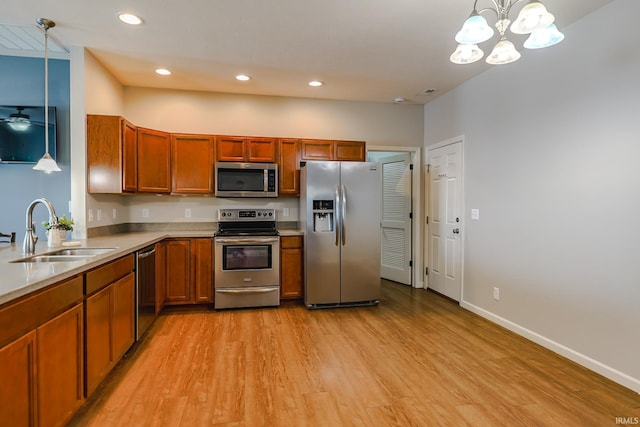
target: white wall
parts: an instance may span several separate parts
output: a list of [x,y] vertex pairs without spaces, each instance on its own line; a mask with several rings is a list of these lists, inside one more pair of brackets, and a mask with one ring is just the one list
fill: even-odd
[[[495,67],[425,106],[425,146],[460,135],[465,135],[465,261],[462,305],[517,331],[633,389],[640,392],[640,278],[638,274],[640,226],[640,145],[637,131],[640,65],[640,29],[633,19],[640,14],[640,3],[636,0],[617,0],[564,29],[566,39],[560,45],[538,51],[524,51],[521,60],[513,64]],[[480,221],[470,221],[470,208],[480,209]],[[500,287],[500,302],[492,299],[492,287]],[[605,29],[607,22],[615,22],[615,28]]]

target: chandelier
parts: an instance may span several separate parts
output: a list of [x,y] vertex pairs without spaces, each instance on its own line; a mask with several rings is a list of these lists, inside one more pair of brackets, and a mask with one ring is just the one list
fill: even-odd
[[519,59],[521,55],[516,49],[512,42],[508,40],[505,33],[509,27],[514,34],[530,34],[523,46],[529,49],[536,49],[548,47],[556,44],[563,40],[564,36],[554,25],[554,16],[546,10],[545,6],[540,2],[531,0],[523,7],[515,21],[511,23],[509,17],[512,7],[524,0],[490,0],[494,7],[486,7],[478,11],[476,7],[479,0],[475,0],[472,13],[464,23],[461,30],[456,34],[455,39],[459,44],[450,58],[451,62],[458,64],[469,64],[477,61],[484,56],[484,52],[477,45],[488,40],[494,35],[494,31],[481,14],[487,11],[492,11],[496,14],[497,20],[495,26],[500,36],[490,55],[486,59],[487,63],[497,65],[510,63]]

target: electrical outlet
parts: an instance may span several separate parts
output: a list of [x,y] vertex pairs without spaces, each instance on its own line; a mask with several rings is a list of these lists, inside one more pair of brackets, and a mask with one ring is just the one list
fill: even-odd
[[113,208],[112,211],[112,218],[115,219],[116,219],[117,215],[117,209]]
[[144,218],[148,218],[149,216],[149,209],[147,208],[143,208],[142,211],[142,217]]
[[474,220],[479,220],[480,218],[480,216],[479,209],[471,209],[471,219]]
[[190,208],[186,208],[185,211],[185,218],[191,218],[191,210]]
[[100,222],[102,218],[102,213],[101,209],[97,209],[96,212],[97,221]]
[[500,297],[499,292],[499,288],[497,287],[493,287],[493,298],[497,301],[499,301]]
[[289,217],[290,215],[290,208],[283,208],[283,217]]
[[88,212],[88,222],[93,222],[94,220],[94,214],[92,209],[89,209]]

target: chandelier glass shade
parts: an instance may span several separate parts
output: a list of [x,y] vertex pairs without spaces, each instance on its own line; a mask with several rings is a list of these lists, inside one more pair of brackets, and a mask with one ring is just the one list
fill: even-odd
[[505,33],[509,28],[513,34],[531,34],[524,44],[526,49],[537,49],[552,46],[563,40],[564,36],[554,24],[555,18],[540,1],[529,0],[512,23],[509,17],[512,7],[525,0],[489,0],[494,6],[477,10],[478,0],[475,0],[472,13],[464,23],[460,31],[456,34],[455,39],[459,44],[450,58],[451,62],[458,64],[466,64],[478,61],[484,56],[483,52],[477,45],[491,39],[495,33],[481,13],[493,11],[498,19],[495,25],[500,37],[492,52],[486,59],[487,63],[496,65],[510,63],[519,59],[521,55],[507,38]]

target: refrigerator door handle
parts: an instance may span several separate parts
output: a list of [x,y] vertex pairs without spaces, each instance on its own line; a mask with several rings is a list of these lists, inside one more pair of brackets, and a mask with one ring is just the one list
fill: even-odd
[[341,216],[342,229],[341,231],[342,243],[343,247],[346,243],[346,212],[347,198],[346,189],[344,185],[342,185],[341,188],[342,197]]
[[339,189],[338,185],[336,185],[335,189],[334,222],[335,245],[335,246],[339,246],[339,229],[341,225],[341,221],[339,219],[338,209],[339,203]]

